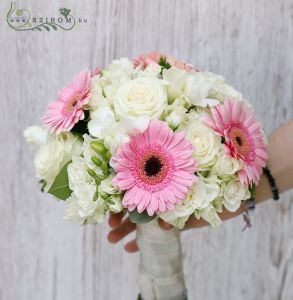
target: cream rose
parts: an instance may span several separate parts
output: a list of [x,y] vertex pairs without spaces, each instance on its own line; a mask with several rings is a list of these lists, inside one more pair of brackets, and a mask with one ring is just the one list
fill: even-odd
[[215,163],[217,155],[220,149],[221,145],[221,140],[220,136],[216,135],[214,131],[210,128],[206,126],[200,121],[195,119],[196,115],[191,113],[189,123],[187,127],[185,128],[186,132],[186,139],[192,143],[195,148],[194,154],[193,154],[198,164],[198,170],[205,170]]
[[234,179],[232,179],[224,184],[223,187],[223,203],[227,210],[234,212],[240,207],[241,203],[242,200],[246,200],[250,198],[250,194],[249,189],[241,184],[238,180]]
[[155,119],[159,118],[167,105],[167,97],[166,88],[162,81],[156,78],[138,78],[126,82],[120,86],[114,96],[113,101],[115,112],[121,119],[126,118],[133,118],[141,116],[148,116]]
[[215,173],[219,176],[223,178],[228,177],[234,174],[239,170],[242,168],[243,163],[240,161],[228,155],[223,151],[218,156],[217,162],[216,163],[212,170],[212,173]]

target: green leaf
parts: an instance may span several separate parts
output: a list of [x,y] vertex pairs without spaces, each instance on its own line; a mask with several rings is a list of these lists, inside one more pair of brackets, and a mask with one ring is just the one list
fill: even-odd
[[141,213],[140,213],[136,210],[129,212],[130,220],[133,223],[138,224],[142,224],[147,223],[151,221],[156,218],[156,214],[152,215],[154,216],[149,216],[147,212],[145,211],[144,211]]
[[48,24],[55,30],[57,30],[57,26],[51,23]]
[[253,185],[249,188],[249,190],[251,194],[251,198],[255,198],[256,194],[256,188],[255,184],[251,184]]
[[69,187],[69,185],[67,169],[68,165],[72,162],[70,160],[60,171],[56,177],[53,183],[48,192],[49,193],[62,200],[66,200],[70,196],[72,192]]
[[48,31],[50,31],[49,27],[45,25],[41,25]]

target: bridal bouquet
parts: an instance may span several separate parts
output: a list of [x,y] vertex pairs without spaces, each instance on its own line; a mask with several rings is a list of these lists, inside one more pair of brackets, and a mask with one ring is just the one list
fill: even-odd
[[94,224],[103,222],[108,211],[115,213],[123,211],[128,213],[132,222],[141,224],[149,222],[158,216],[167,222],[181,229],[190,216],[204,219],[213,227],[219,226],[221,221],[218,215],[224,207],[230,211],[236,211],[242,202],[252,197],[267,158],[265,138],[260,125],[255,119],[249,105],[239,92],[225,82],[224,77],[205,71],[199,71],[189,65],[164,54],[152,53],[132,60],[125,58],[113,61],[108,67],[91,72],[86,70],[76,75],[70,83],[59,91],[56,101],[49,104],[44,117],[44,127],[33,126],[27,129],[24,134],[28,142],[34,145],[36,151],[34,161],[36,173],[41,185],[41,189],[68,203],[64,218],[82,224]]

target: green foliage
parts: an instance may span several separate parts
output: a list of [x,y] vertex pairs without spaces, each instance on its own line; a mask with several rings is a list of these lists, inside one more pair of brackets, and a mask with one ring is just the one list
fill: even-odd
[[250,193],[252,198],[255,198],[256,194],[256,188],[255,184],[252,184],[249,189]]
[[132,223],[139,224],[144,224],[149,222],[156,218],[156,214],[152,215],[154,216],[149,216],[147,212],[145,211],[144,211],[141,213],[140,213],[136,210],[129,212],[130,220]]
[[70,196],[72,192],[69,186],[68,176],[67,169],[68,165],[72,162],[70,161],[62,168],[56,177],[53,183],[48,192],[56,197],[61,200],[65,200],[70,197]]
[[167,57],[160,57],[159,64],[161,67],[161,75],[164,69],[168,69],[172,67],[171,66],[168,62],[166,58]]

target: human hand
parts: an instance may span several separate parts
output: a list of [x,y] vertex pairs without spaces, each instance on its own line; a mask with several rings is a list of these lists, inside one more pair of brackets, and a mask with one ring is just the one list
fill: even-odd
[[[136,230],[136,224],[132,223],[128,217],[124,217],[124,213],[119,213],[117,214],[111,214],[109,218],[109,224],[111,229],[108,235],[108,239],[110,243],[116,243],[120,241],[131,233]],[[202,219],[198,220],[193,216],[191,216],[186,223],[183,231],[191,228],[195,228],[202,227],[208,225],[208,223]],[[244,212],[245,210],[245,206],[243,202],[241,206],[236,212],[230,212],[223,208],[223,212],[219,214],[220,217],[223,221],[234,217]],[[131,253],[137,252],[139,250],[135,239],[126,244],[124,247],[125,251]],[[170,230],[173,226],[165,222],[161,218],[158,222],[162,229],[166,230]]]

